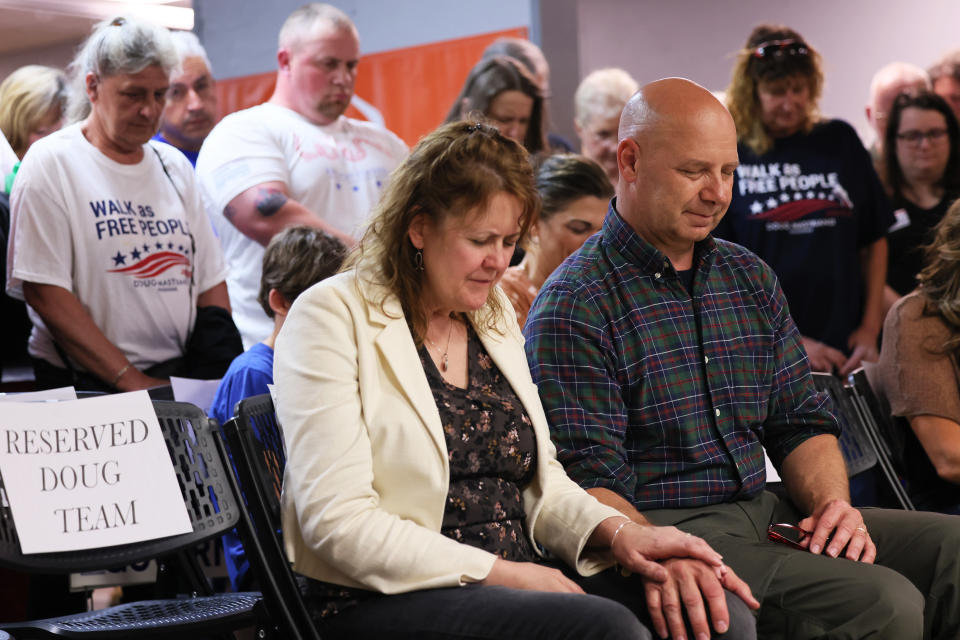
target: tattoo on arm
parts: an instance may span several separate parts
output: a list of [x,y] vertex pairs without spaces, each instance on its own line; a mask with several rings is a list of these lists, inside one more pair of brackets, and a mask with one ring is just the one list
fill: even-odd
[[262,188],[258,190],[255,202],[255,206],[257,210],[262,216],[267,217],[272,216],[284,206],[288,200],[287,196],[280,191],[274,188]]

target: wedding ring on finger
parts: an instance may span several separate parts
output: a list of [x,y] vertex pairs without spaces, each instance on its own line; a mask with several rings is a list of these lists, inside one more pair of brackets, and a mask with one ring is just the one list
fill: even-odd
[[869,534],[864,526],[858,526],[856,529],[856,531],[858,531],[864,534],[865,535]]

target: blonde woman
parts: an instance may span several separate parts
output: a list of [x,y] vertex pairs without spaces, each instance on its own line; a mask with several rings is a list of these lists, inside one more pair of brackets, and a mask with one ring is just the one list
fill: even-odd
[[[17,69],[0,84],[0,131],[6,139],[18,160],[22,160],[29,147],[38,140],[60,129],[62,125],[67,94],[67,83],[65,75],[58,69],[37,65],[28,65]],[[13,179],[19,166],[18,162],[14,165],[13,173],[4,176],[4,191],[9,194]]]

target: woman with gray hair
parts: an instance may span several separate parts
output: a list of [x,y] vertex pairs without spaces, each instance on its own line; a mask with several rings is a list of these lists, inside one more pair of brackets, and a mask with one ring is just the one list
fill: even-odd
[[[29,346],[39,389],[72,384],[79,389],[128,391],[161,385],[170,374],[199,376],[191,337],[201,307],[219,307],[231,327],[223,258],[203,211],[190,164],[173,147],[149,141],[156,131],[177,54],[166,29],[124,18],[98,24],[71,65],[74,91],[68,111],[74,124],[37,142],[24,160],[11,196],[12,221],[11,266],[7,292],[28,302],[33,326]],[[224,356],[223,369],[240,350],[238,345]],[[222,315],[208,309],[202,317]]]

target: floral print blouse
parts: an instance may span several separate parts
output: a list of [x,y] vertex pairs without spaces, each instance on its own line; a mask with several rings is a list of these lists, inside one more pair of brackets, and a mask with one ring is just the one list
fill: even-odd
[[421,347],[420,356],[438,407],[446,441],[450,470],[450,482],[441,532],[460,542],[483,549],[512,561],[535,561],[537,557],[525,528],[525,517],[521,491],[532,479],[536,466],[536,442],[532,425],[513,389],[489,356],[475,332],[468,324],[468,385],[464,390],[445,381],[425,348]]
[[[419,348],[419,355],[436,402],[445,436],[450,470],[450,481],[441,530],[443,534],[462,543],[480,548],[512,561],[536,561],[537,557],[527,531],[521,491],[533,480],[536,468],[536,440],[532,424],[511,386],[490,357],[476,333],[468,322],[468,386],[462,389],[445,381],[424,346]],[[298,575],[298,583],[313,619],[329,617],[368,598],[384,596],[375,592],[327,583]]]

